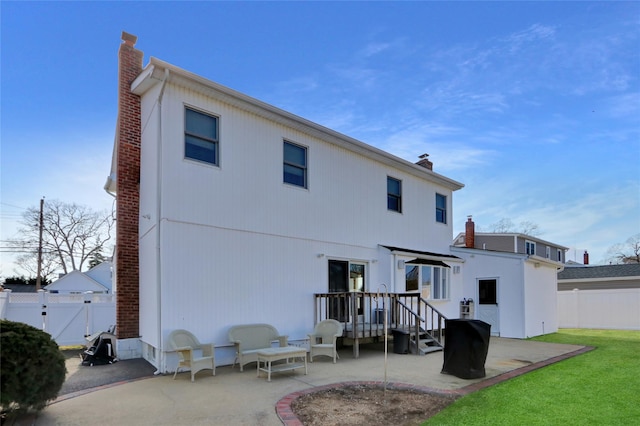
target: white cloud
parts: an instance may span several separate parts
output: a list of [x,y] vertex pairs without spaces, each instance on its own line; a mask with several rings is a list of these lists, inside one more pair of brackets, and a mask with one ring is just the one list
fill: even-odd
[[357,56],[359,56],[367,58],[376,55],[389,49],[393,44],[385,42],[380,43],[380,42],[376,43],[374,42],[367,45],[359,52]]
[[465,216],[472,213],[477,226],[485,228],[503,218],[509,218],[516,224],[527,221],[538,224],[541,232],[540,238],[572,248],[580,254],[585,250],[590,251],[592,264],[604,260],[604,254],[610,246],[624,241],[630,236],[640,231],[640,224],[637,214],[640,209],[640,199],[637,182],[631,181],[618,185],[594,187],[592,192],[573,191],[568,187],[561,188],[551,198],[549,188],[542,186],[526,186],[525,179],[490,178],[470,183],[466,187],[454,195],[455,233],[463,231]]
[[636,91],[636,92],[625,93],[609,97],[605,101],[604,107],[610,116],[616,118],[631,118],[636,124],[636,130],[638,130],[638,123],[637,118],[640,117],[640,93]]
[[315,90],[319,87],[317,80],[314,76],[300,76],[302,77],[297,77],[277,83],[277,88],[278,92],[290,94],[291,93],[298,93],[311,92]]
[[525,46],[538,43],[542,40],[552,38],[555,34],[557,30],[553,27],[536,23],[524,30],[513,33],[503,39],[502,40],[507,51],[512,54],[519,53]]

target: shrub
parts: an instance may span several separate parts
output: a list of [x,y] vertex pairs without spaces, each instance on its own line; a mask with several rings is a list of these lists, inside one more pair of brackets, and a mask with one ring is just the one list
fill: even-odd
[[57,344],[48,333],[23,323],[1,320],[0,325],[0,406],[3,416],[41,410],[46,406],[47,402],[56,398],[65,379],[66,370],[64,357]]

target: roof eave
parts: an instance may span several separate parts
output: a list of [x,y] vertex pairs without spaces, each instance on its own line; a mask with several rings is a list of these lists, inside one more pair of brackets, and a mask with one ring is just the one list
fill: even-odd
[[167,80],[171,83],[187,83],[196,84],[205,91],[213,92],[225,102],[271,120],[282,123],[301,131],[321,138],[321,139],[370,158],[395,168],[399,168],[412,175],[430,181],[453,191],[463,188],[464,184],[405,160],[353,138],[318,124],[232,89],[153,57],[151,57],[149,63],[131,85],[132,92],[138,95],[142,95],[156,84],[160,83],[165,77],[164,70],[168,68],[170,76]]

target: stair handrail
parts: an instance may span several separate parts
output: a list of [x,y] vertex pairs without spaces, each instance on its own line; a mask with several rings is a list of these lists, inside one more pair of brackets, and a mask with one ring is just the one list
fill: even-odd
[[[407,327],[410,331],[410,336],[412,333],[417,346],[419,340],[421,324],[423,323],[423,318],[416,312],[410,307],[403,302],[396,298],[395,300],[395,304],[402,309],[404,309],[405,313],[413,317],[413,330],[410,329],[412,324],[408,324]],[[400,315],[398,316],[404,318],[404,316]],[[403,326],[406,324],[397,324]]]
[[[426,330],[427,317],[427,313],[430,309],[431,315],[431,322],[432,326],[431,332],[426,333],[440,345],[444,347],[443,330],[443,321],[447,320],[446,316],[422,297],[419,298],[420,303],[425,305],[425,332]],[[433,323],[434,325],[434,318],[433,320],[434,312],[437,316],[438,332],[436,337],[433,332],[434,330]]]

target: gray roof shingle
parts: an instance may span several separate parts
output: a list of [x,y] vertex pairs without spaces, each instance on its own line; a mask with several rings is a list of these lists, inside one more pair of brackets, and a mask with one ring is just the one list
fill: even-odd
[[599,265],[575,267],[567,267],[562,271],[558,273],[558,280],[578,279],[599,278],[622,277],[640,277],[640,263],[636,264]]

